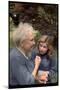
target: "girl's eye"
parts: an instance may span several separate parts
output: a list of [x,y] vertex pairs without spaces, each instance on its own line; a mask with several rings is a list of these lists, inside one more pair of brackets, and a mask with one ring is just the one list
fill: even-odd
[[48,47],[40,44],[39,46],[45,48],[46,48]]
[[44,46],[44,48],[47,48],[47,46]]
[[42,47],[41,43],[39,46]]

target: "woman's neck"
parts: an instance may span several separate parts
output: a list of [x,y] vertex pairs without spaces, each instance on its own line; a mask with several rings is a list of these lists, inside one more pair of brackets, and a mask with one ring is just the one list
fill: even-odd
[[21,47],[17,47],[17,48],[28,60],[27,52],[22,48]]

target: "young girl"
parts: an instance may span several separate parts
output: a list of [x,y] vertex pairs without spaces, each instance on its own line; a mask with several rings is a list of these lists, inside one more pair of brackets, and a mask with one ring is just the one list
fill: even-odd
[[[51,79],[56,77],[54,77],[56,73],[56,71],[55,60],[52,60],[51,56],[52,57],[54,53],[53,42],[53,37],[51,36],[46,35],[42,35],[38,42],[38,53],[33,52],[32,55],[32,60],[34,60],[36,56],[39,56],[41,58],[41,62],[39,68],[39,72],[38,73],[40,77],[40,82],[43,83],[51,83]],[[53,83],[55,83],[54,81]]]

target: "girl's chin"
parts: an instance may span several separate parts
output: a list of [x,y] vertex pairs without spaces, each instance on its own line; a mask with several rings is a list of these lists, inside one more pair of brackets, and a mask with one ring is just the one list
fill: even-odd
[[46,53],[40,52],[41,55],[44,55]]

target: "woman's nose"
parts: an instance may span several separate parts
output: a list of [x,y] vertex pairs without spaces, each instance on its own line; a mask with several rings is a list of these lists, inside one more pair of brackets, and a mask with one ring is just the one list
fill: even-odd
[[35,41],[33,41],[34,46],[35,45]]

